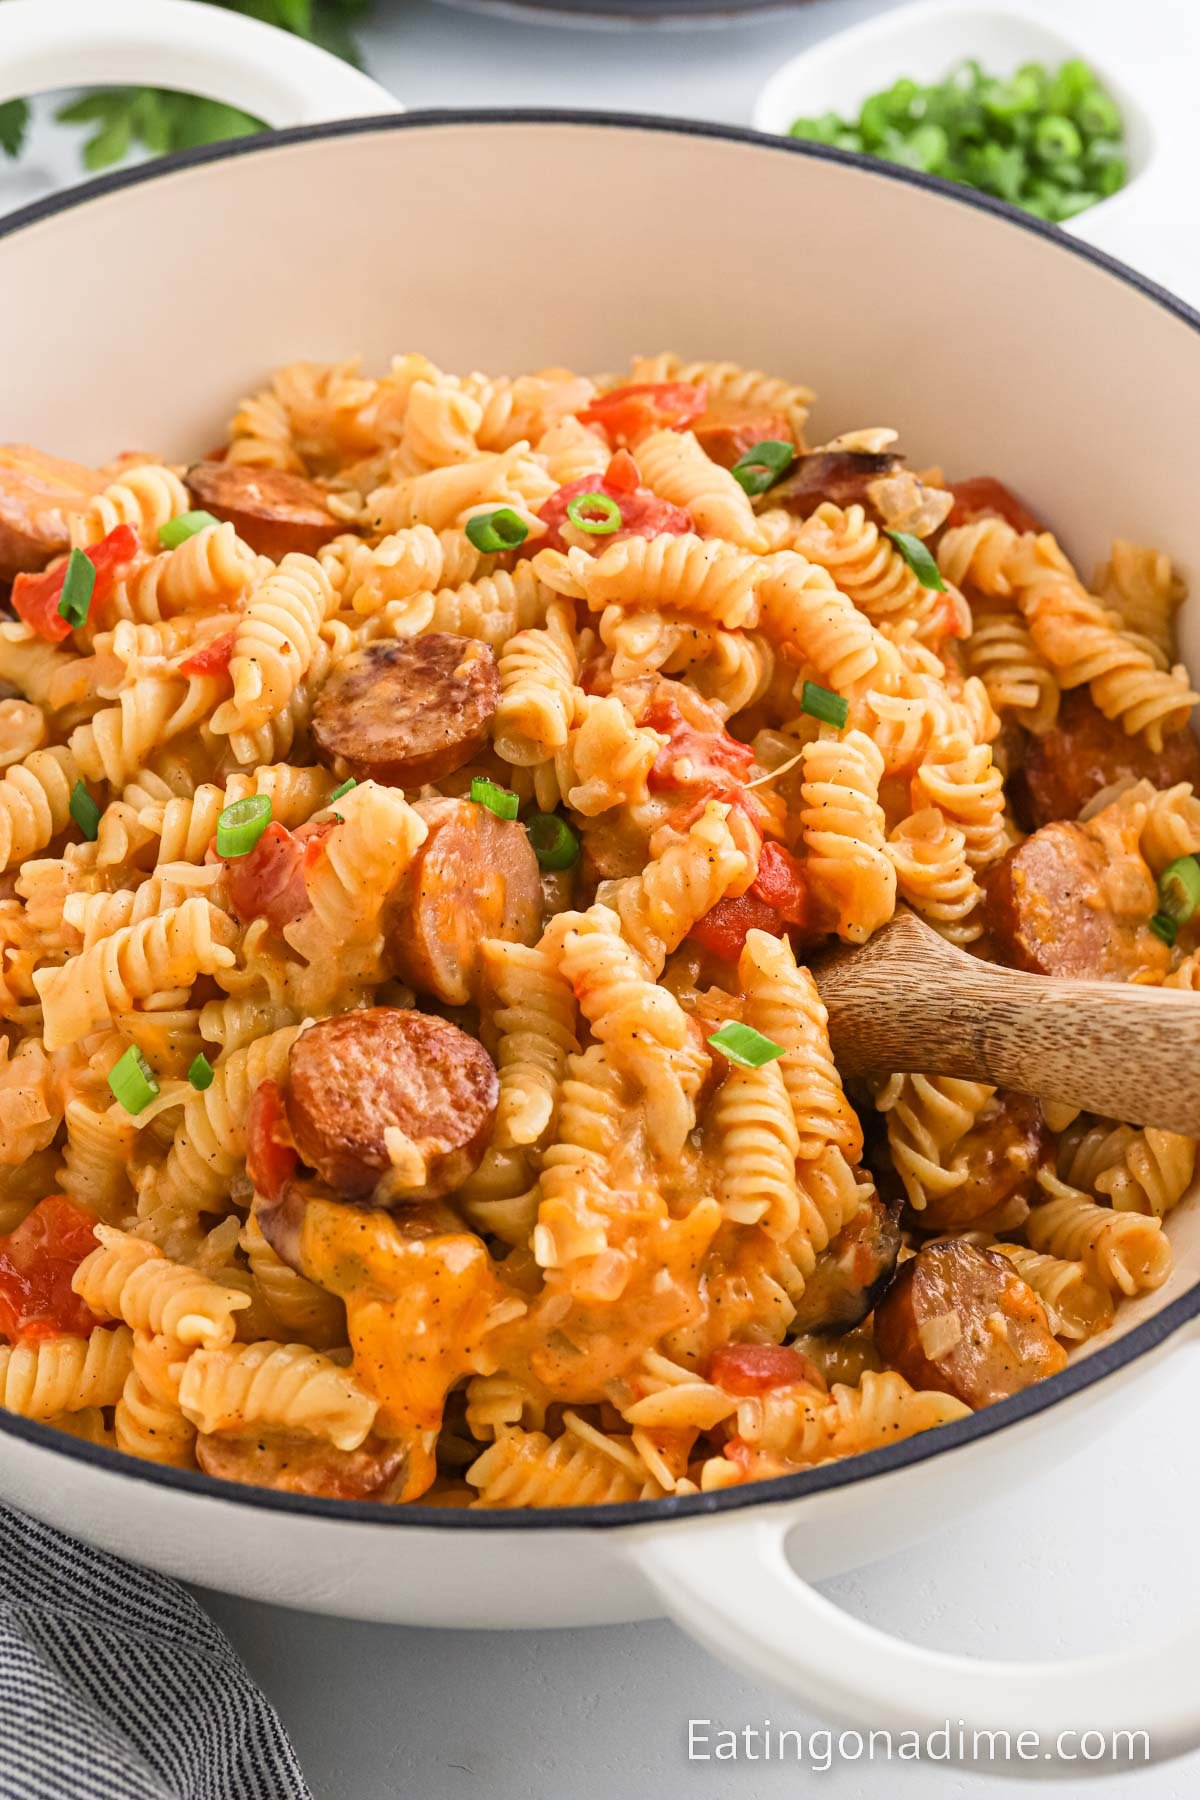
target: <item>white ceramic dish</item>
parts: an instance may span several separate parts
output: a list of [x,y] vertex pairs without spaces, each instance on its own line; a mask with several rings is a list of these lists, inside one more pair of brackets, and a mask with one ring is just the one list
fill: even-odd
[[[822,431],[895,420],[917,465],[937,457],[953,471],[995,473],[1031,495],[1087,566],[1114,529],[1190,558],[1194,496],[1194,419],[1200,411],[1200,317],[1092,250],[986,201],[877,165],[717,127],[584,115],[444,114],[315,125],[116,174],[0,222],[1,433],[85,458],[134,443],[182,457],[218,436],[232,400],[281,360],[362,351],[372,365],[414,346],[452,367],[618,366],[634,350],[674,345],[689,356],[729,356],[813,382]],[[859,1725],[928,1729],[947,1717],[980,1727],[1053,1731],[1136,1720],[1160,1757],[1200,1742],[1200,1618],[1166,1642],[1055,1665],[996,1665],[918,1649],[839,1613],[809,1582],[904,1547],[1114,1423],[1163,1358],[1200,1336],[1200,1208],[1193,1198],[1170,1216],[1177,1268],[1167,1288],[1122,1308],[1121,1326],[1055,1379],[939,1432],[775,1483],[646,1506],[513,1514],[378,1508],[288,1497],[147,1466],[0,1414],[0,1496],[79,1536],[173,1574],[250,1597],[372,1620],[502,1628],[623,1621],[667,1612],[729,1661]],[[176,0],[107,0],[103,25],[123,28],[124,78],[207,84],[218,97],[266,109],[244,63],[264,46],[229,15]],[[68,7],[53,0],[6,0],[0,7],[0,98],[59,82]],[[277,58],[269,35],[276,112],[303,105],[310,119],[344,102],[346,71],[333,68],[327,104],[312,61]],[[522,227],[491,244],[477,231],[482,195],[500,196]],[[1200,668],[1200,619],[1184,617],[1183,653]],[[206,53],[180,57],[174,32],[184,21]],[[930,319],[929,266],[938,268],[936,321]],[[550,180],[571,206],[545,205]],[[71,79],[95,78],[76,56]]]
[[964,60],[975,57],[988,72],[1007,77],[1028,60],[1054,67],[1077,55],[1089,62],[1119,104],[1125,122],[1130,178],[1125,187],[1064,226],[1072,236],[1127,255],[1131,236],[1147,206],[1145,190],[1155,178],[1159,157],[1155,132],[1144,103],[1087,48],[1085,10],[1080,9],[1081,37],[1068,37],[1021,9],[949,0],[920,0],[823,39],[786,63],[766,82],[755,104],[753,123],[760,131],[787,134],[795,118],[818,116],[829,111],[855,117],[865,99],[904,76],[926,83],[942,79]]

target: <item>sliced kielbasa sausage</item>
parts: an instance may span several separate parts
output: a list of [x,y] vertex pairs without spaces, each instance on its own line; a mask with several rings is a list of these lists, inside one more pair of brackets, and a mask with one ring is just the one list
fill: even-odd
[[942,1194],[930,1193],[926,1207],[913,1219],[923,1231],[948,1231],[969,1228],[1014,1200],[1032,1201],[1037,1195],[1036,1172],[1048,1153],[1050,1142],[1038,1099],[1015,1093],[996,1094],[953,1153],[953,1166],[965,1175],[963,1183]]
[[707,456],[725,468],[731,468],[749,451],[763,441],[793,442],[793,430],[787,417],[761,407],[753,408],[718,395],[710,395],[704,413],[691,428]]
[[324,1019],[300,1035],[291,1048],[286,1106],[288,1123],[299,1155],[337,1192],[352,1197],[368,1197],[386,1175],[381,1199],[426,1200],[453,1192],[478,1167],[493,1127],[499,1081],[492,1061],[478,1041],[442,1018],[396,1007],[375,1007]]
[[369,644],[341,660],[322,688],[314,706],[312,730],[320,750],[341,773],[410,789],[441,780],[466,764],[482,747],[501,694],[496,660],[490,646],[470,638],[436,632],[422,637]]
[[1008,853],[987,878],[984,917],[998,955],[1010,966],[1045,975],[1113,981],[1163,980],[1171,964],[1168,948],[1148,927],[1157,905],[1154,880],[1139,852],[1136,823],[1102,814],[1087,825],[1059,822],[1045,826]]
[[184,480],[198,508],[234,525],[239,537],[257,552],[278,561],[291,551],[312,554],[344,529],[326,507],[324,490],[304,477],[274,469],[207,461],[189,467]]
[[802,1334],[835,1335],[851,1330],[868,1315],[892,1279],[902,1239],[897,1208],[890,1207],[873,1194],[860,1210],[852,1216],[816,1259],[815,1267],[808,1277],[790,1329]]
[[769,490],[771,506],[782,506],[801,517],[808,517],[822,502],[829,501],[843,508],[855,504],[870,505],[869,485],[881,477],[894,474],[903,467],[903,459],[892,453],[843,450],[817,450],[798,457],[790,472]]
[[1094,703],[1085,687],[1064,695],[1055,727],[1040,737],[1031,738],[1024,758],[1023,775],[1032,822],[1037,827],[1055,820],[1074,819],[1097,793],[1117,781],[1144,779],[1163,789],[1187,780],[1200,790],[1200,744],[1188,729],[1167,736],[1161,753],[1153,753],[1140,737],[1127,735],[1119,722],[1110,722]]
[[420,992],[455,1006],[478,998],[481,975],[481,943],[488,937],[533,944],[542,932],[542,891],[539,867],[525,830],[519,822],[498,819],[488,808],[468,801],[445,798],[416,804],[429,830],[391,901],[387,944],[393,970]]
[[903,1266],[875,1313],[875,1339],[883,1358],[917,1389],[935,1389],[952,1395],[974,1409],[999,1400],[1063,1369],[1067,1355],[1052,1334],[1043,1304],[1002,1255],[953,1239],[928,1245]]
[[82,509],[105,484],[104,477],[90,468],[47,455],[26,444],[0,445],[0,580],[12,580],[18,573],[37,572],[52,558],[69,548],[69,515]]
[[332,1444],[313,1437],[256,1430],[198,1436],[195,1453],[201,1470],[217,1478],[285,1492],[345,1500],[371,1500],[386,1503],[401,1498],[409,1459],[408,1444],[371,1436],[356,1451],[341,1451]]

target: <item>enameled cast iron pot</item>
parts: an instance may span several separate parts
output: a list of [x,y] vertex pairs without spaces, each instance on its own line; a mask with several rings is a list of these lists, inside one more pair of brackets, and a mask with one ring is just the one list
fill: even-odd
[[[1116,531],[1186,558],[1194,532],[1200,317],[1108,258],[997,204],[893,168],[742,131],[605,115],[395,113],[395,104],[363,76],[249,20],[177,0],[6,0],[0,8],[0,99],[77,81],[152,82],[202,90],[294,129],[118,173],[0,221],[0,435],[87,460],[142,445],[182,459],[219,438],[232,401],[284,361],[420,349],[448,368],[620,367],[635,350],[735,359],[810,382],[820,394],[819,431],[895,423],[913,462],[999,475],[1033,498],[1086,569]],[[651,1505],[516,1514],[402,1509],[294,1498],[137,1463],[0,1412],[0,1496],[69,1532],[177,1576],[267,1601],[379,1621],[502,1628],[622,1622],[666,1612],[728,1661],[837,1716],[879,1727],[930,1727],[945,1719],[1044,1732],[1123,1723],[1147,1728],[1160,1757],[1200,1741],[1200,1619],[1167,1642],[1073,1663],[997,1665],[919,1649],[842,1614],[808,1583],[907,1545],[1114,1423],[1168,1354],[1200,1336],[1200,1213],[1193,1199],[1169,1217],[1177,1268],[1164,1290],[1121,1308],[1119,1325],[1055,1379],[935,1433],[781,1481]],[[1184,609],[1184,651],[1200,669],[1200,623]]]

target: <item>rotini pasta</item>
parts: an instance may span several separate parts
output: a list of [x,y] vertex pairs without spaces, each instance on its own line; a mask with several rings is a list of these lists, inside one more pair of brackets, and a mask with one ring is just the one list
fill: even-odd
[[[920,1070],[862,1083],[878,1114],[865,1134],[835,1059],[812,962],[832,939],[863,945],[902,902],[960,949],[1025,967],[1061,936],[1087,972],[1200,989],[1200,923],[1151,930],[1165,869],[1200,852],[1200,758],[1183,729],[1196,696],[1172,657],[1182,584],[1166,554],[1118,539],[1088,593],[1051,534],[1017,531],[1002,488],[907,471],[883,425],[805,451],[806,387],[732,362],[637,357],[629,374],[448,372],[414,351],[373,377],[353,362],[291,364],[237,408],[224,449],[182,469],[129,456],[96,473],[69,525],[98,574],[83,623],[53,611],[64,558],[17,576],[0,648],[0,1406],[155,1464],[315,1494],[486,1508],[618,1503],[713,1492],[887,1446],[1045,1378],[1170,1273],[1170,1237],[1196,1183],[1194,1140]],[[798,453],[786,475],[752,498],[729,465],[768,435]],[[10,1272],[47,1260],[56,1274],[35,1320]],[[944,586],[902,538],[926,542]]]

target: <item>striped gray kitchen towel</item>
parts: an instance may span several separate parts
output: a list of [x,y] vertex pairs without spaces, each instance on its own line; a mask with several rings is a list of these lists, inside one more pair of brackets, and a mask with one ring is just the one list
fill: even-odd
[[181,1585],[83,1545],[0,1506],[0,1800],[312,1800],[282,1722],[222,1632]]

